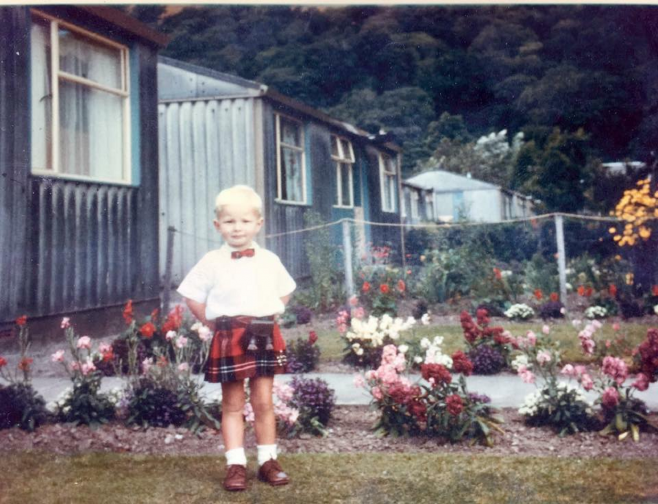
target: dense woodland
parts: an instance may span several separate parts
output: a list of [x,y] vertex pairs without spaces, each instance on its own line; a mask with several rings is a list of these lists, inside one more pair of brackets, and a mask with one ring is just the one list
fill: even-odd
[[125,8],[134,16],[173,38],[161,54],[264,83],[283,93],[375,133],[381,130],[390,132],[405,149],[403,169],[406,175],[441,165],[449,170],[465,173],[531,194],[541,200],[544,210],[607,212],[632,179],[605,175],[601,161],[642,160],[653,166],[652,152],[658,141],[658,8],[651,6],[471,6],[393,7],[207,6],[176,8],[143,5]]

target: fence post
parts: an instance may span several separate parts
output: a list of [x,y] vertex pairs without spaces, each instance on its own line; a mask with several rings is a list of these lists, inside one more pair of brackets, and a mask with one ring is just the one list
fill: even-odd
[[342,224],[343,242],[344,267],[345,269],[345,288],[349,299],[354,293],[353,272],[352,257],[353,253],[352,248],[350,228],[349,222],[347,220],[343,220]]
[[173,256],[174,234],[176,231],[175,227],[169,226],[167,229],[167,235],[165,269],[163,291],[163,297],[162,313],[165,317],[169,312],[171,281],[173,262]]
[[566,269],[566,256],[563,225],[563,216],[557,213],[555,217],[556,237],[557,245],[559,281],[560,289],[560,299],[564,306],[568,309],[567,304]]

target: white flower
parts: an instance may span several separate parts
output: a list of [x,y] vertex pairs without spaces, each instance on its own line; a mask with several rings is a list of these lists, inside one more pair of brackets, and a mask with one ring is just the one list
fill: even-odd
[[175,343],[177,348],[182,348],[186,347],[189,339],[183,336],[179,336]]
[[204,325],[200,322],[196,322],[191,326],[191,330],[196,332],[197,331]]
[[423,362],[423,358],[420,356],[415,356],[414,358],[414,362],[418,364],[422,363]]
[[199,337],[203,342],[209,341],[213,336],[211,329],[206,326],[202,326],[198,331]]
[[70,318],[68,317],[64,317],[61,322],[61,328],[64,329],[70,327]]
[[420,343],[420,347],[424,349],[430,348],[431,344],[428,338],[422,338]]
[[398,346],[398,351],[403,354],[405,354],[408,350],[409,346],[405,344]]
[[167,341],[170,341],[177,338],[177,334],[175,331],[171,330],[167,332],[165,337]]
[[77,348],[82,349],[90,349],[91,347],[91,340],[89,336],[83,336],[78,339],[77,344]]
[[430,323],[430,317],[429,313],[426,313],[422,315],[421,319],[421,323],[426,326],[428,326]]
[[658,304],[654,306],[653,309],[655,314],[658,315]]
[[524,320],[532,318],[534,315],[534,310],[526,304],[513,304],[505,313],[506,316],[511,319],[517,319]]
[[[590,319],[604,318],[607,317],[607,308],[600,306],[590,306],[585,311],[585,316]],[[598,320],[594,322],[599,323]]]
[[57,351],[51,355],[51,358],[52,362],[62,362],[64,361],[64,357],[65,351],[63,350],[59,350]]
[[525,366],[526,368],[530,367],[527,355],[523,354],[520,355],[519,355],[512,361],[511,365],[513,369],[518,371],[519,366]]
[[189,370],[189,366],[188,363],[184,363],[186,362],[179,364],[177,369],[178,369],[179,372],[186,372]]
[[362,348],[360,348],[355,352],[357,356],[359,356],[363,355],[364,351]]

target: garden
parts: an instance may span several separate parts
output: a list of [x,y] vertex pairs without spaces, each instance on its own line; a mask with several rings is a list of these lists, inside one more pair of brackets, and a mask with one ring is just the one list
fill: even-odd
[[[524,257],[523,242],[541,241],[542,229],[503,229],[496,232],[475,229],[409,233],[403,262],[392,245],[370,247],[356,274],[355,294],[346,299],[339,261],[311,260],[311,282],[301,288],[280,320],[286,339],[289,380],[277,380],[274,392],[280,451],[292,470],[302,499],[329,502],[354,499],[367,488],[398,488],[388,499],[426,501],[425,484],[407,485],[399,474],[400,463],[418,468],[416,473],[467,501],[469,484],[486,492],[490,502],[513,491],[503,487],[514,483],[517,501],[544,502],[559,491],[565,502],[633,502],[651,498],[658,482],[650,468],[658,449],[658,417],[645,403],[654,396],[658,377],[658,284],[638,288],[631,258],[616,248],[614,255],[585,251],[568,262],[568,297],[560,299],[553,251],[530,244]],[[125,485],[113,502],[130,501],[130,482],[143,492],[143,503],[178,495],[183,503],[215,497],[222,470],[221,401],[216,389],[204,387],[200,373],[207,358],[212,333],[179,304],[164,313],[137,314],[129,300],[123,308],[124,332],[104,339],[76,333],[74,316],[59,321],[59,341],[39,348],[31,346],[29,318],[15,320],[16,349],[0,357],[0,451],[4,452],[0,483],[33,502],[40,486],[24,486],[20,470],[47,454],[38,482],[56,486],[57,475],[70,470],[79,483],[96,467],[110,467],[127,476]],[[500,407],[476,386],[475,378],[534,386],[514,407]],[[196,487],[170,487],[161,476],[178,474],[182,467],[212,467]],[[361,404],[336,404],[343,391],[331,387],[329,377],[349,375],[349,388],[362,394]],[[71,383],[60,396],[47,402],[33,383],[46,378],[66,379]],[[314,463],[339,498],[320,495],[312,484]],[[338,254],[326,235],[313,240],[313,258]],[[82,501],[84,484],[61,491],[60,499]],[[285,499],[266,489],[252,488],[245,498]],[[359,484],[351,487],[342,480],[352,464]],[[144,475],[128,475],[122,464],[145,469]],[[450,468],[441,473],[428,472],[424,464]],[[514,478],[492,469],[491,465],[515,471]],[[506,239],[519,244],[513,251],[500,245]],[[248,429],[247,450],[255,446],[253,431]],[[248,404],[243,412],[248,425],[254,420]],[[587,475],[596,469],[603,476],[595,483]],[[151,496],[152,481],[161,481],[161,488]],[[546,478],[531,484],[537,472]],[[571,235],[583,237],[583,226]]]

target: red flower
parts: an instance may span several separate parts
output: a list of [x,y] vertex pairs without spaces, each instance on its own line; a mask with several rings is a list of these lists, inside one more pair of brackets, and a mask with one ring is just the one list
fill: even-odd
[[157,362],[157,365],[160,367],[165,367],[168,363],[168,361],[166,357],[164,356],[160,356]]
[[451,415],[456,416],[460,414],[463,410],[463,402],[461,396],[456,394],[452,394],[446,398],[446,402],[447,410]]
[[541,300],[543,298],[543,294],[541,290],[539,289],[535,289],[534,294],[534,295],[537,300]]
[[167,316],[166,320],[162,326],[162,333],[165,334],[170,331],[176,331],[182,326],[184,308],[180,305],[178,305],[171,310]]
[[488,316],[488,311],[484,308],[477,308],[476,313],[477,323],[481,326],[485,326],[489,324],[490,320]]
[[550,300],[554,302],[558,301],[559,300],[559,296],[558,293],[554,292],[553,291],[550,295]]
[[311,345],[315,344],[317,342],[318,338],[317,333],[314,331],[310,331],[309,334],[308,340]]
[[578,287],[577,292],[579,296],[584,296],[585,294],[585,287],[581,285],[579,286]]
[[587,287],[585,290],[585,295],[586,297],[590,297],[593,293],[593,288],[591,287]]
[[434,381],[434,386],[440,383],[450,384],[452,380],[452,376],[446,367],[440,364],[431,363],[433,364],[421,364],[421,372],[423,379],[429,382],[432,378]]
[[404,281],[405,280],[400,279],[397,284],[397,289],[402,293],[404,293],[406,289],[406,285]]
[[103,362],[109,362],[113,360],[114,358],[114,356],[113,349],[110,349],[110,350],[102,354],[102,358]]
[[615,284],[610,284],[609,287],[609,293],[612,297],[616,297],[617,293],[617,288]]
[[28,371],[33,361],[33,359],[31,358],[23,357],[19,363],[18,365],[18,369],[22,371]]
[[366,281],[365,281],[362,286],[362,292],[366,293],[370,291],[371,287],[370,283]]
[[18,326],[23,326],[25,325],[27,321],[27,316],[25,315],[23,315],[19,317],[15,321]]
[[493,270],[495,277],[498,280],[502,280],[502,273],[500,269],[495,267],[494,266]]
[[380,287],[380,292],[383,294],[388,294],[390,290],[388,284],[381,284]]
[[652,288],[652,295],[654,296],[658,296],[658,285],[653,285]]
[[149,322],[148,322],[141,326],[140,330],[139,330],[142,335],[147,338],[151,338],[155,332],[156,328],[153,323]]
[[471,315],[466,311],[462,311],[460,316],[460,320],[462,327],[465,339],[470,343],[474,343],[478,337],[479,331],[476,325],[473,321]]
[[133,311],[132,300],[128,300],[128,301],[125,306],[122,314],[126,324],[130,325],[132,323],[133,319]]
[[417,421],[421,422],[425,422],[427,419],[427,408],[425,404],[421,401],[416,399],[411,401],[407,404],[407,409],[410,414],[416,417]]
[[461,373],[466,376],[471,375],[473,370],[473,364],[464,353],[463,351],[459,350],[452,355],[453,363],[452,367],[454,372]]
[[0,368],[1,368],[7,365],[7,363],[6,359],[0,356]]
[[159,313],[159,309],[157,308],[155,308],[152,312],[150,316],[150,320],[152,321],[156,321]]

